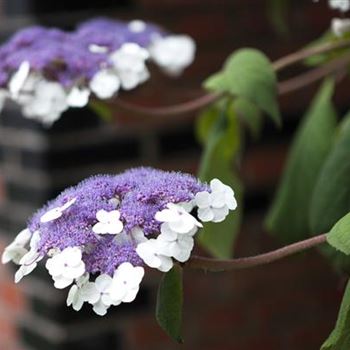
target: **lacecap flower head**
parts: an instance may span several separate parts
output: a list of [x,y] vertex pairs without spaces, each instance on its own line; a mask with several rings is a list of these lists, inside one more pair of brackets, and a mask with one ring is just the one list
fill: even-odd
[[38,120],[47,125],[53,124],[68,107],[86,107],[91,94],[100,99],[108,99],[116,95],[119,90],[131,90],[148,80],[150,75],[147,65],[150,60],[170,74],[179,74],[194,60],[195,46],[194,41],[187,35],[172,35],[154,24],[136,20],[128,22],[101,18],[82,23],[75,31],[71,32],[37,26],[27,28],[18,32],[0,47],[0,111],[6,99],[11,99],[21,106],[24,117]]
[[12,261],[20,266],[15,275],[16,283],[33,271],[42,259],[57,289],[69,288],[67,303],[76,310],[80,310],[84,303],[90,303],[97,314],[104,315],[110,306],[133,301],[138,292],[146,266],[165,272],[169,271],[175,262],[185,263],[189,258],[194,245],[194,237],[203,224],[210,221],[217,222],[224,220],[227,214],[237,206],[232,189],[216,179],[207,184],[201,182],[191,175],[177,172],[168,172],[142,167],[129,170],[119,175],[101,175],[92,177],[66,190],[36,213],[29,221],[28,225],[3,252],[2,263]]

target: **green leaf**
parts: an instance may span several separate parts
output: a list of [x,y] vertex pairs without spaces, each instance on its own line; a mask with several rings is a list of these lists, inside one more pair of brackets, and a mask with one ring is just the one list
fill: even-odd
[[226,61],[222,71],[211,76],[204,82],[204,86],[211,91],[221,92],[226,92],[237,97],[242,97],[253,103],[272,118],[279,126],[281,122],[277,99],[277,78],[270,61],[264,54],[257,50],[249,48],[245,48],[233,53]]
[[[226,109],[221,106],[222,112],[217,109],[211,111],[204,115],[205,127],[202,125],[200,133],[206,138],[206,143],[199,172],[199,178],[204,181],[209,181],[214,178],[217,178],[234,189],[238,204],[238,208],[232,213],[221,223],[206,223],[198,236],[199,243],[214,256],[220,258],[227,258],[231,256],[235,239],[241,223],[241,200],[242,186],[238,178],[234,173],[233,160],[238,151],[239,145],[239,126],[237,118],[231,104]],[[206,126],[210,123],[210,127]]]
[[350,349],[350,282],[348,282],[343,298],[335,327],[326,341],[322,344],[321,350],[345,350]]
[[268,10],[268,17],[275,29],[280,35],[286,36],[289,32],[287,23],[288,17],[288,12],[290,5],[290,1],[288,0],[270,0],[267,2]]
[[247,125],[250,130],[253,137],[256,138],[258,137],[262,129],[263,121],[262,115],[257,107],[253,104],[247,100],[243,98],[238,98],[234,100],[233,105],[236,112],[243,122]]
[[331,230],[327,235],[327,240],[330,245],[347,255],[350,255],[350,213],[348,213],[335,224]]
[[[200,114],[199,118],[197,118],[196,127],[196,134],[199,141],[204,145],[210,140],[210,142],[215,144],[216,152],[220,152],[221,156],[230,161],[236,153],[239,147],[239,126],[236,114],[232,103],[225,102],[214,105],[210,107]],[[223,108],[227,108],[224,116],[220,116],[220,112]],[[214,130],[215,135],[211,138],[210,133]],[[223,120],[218,121],[219,117]]]
[[336,125],[336,114],[331,101],[334,88],[334,82],[330,80],[326,80],[320,89],[303,119],[293,142],[282,179],[274,201],[267,217],[266,223],[267,229],[286,242],[293,242],[305,238],[310,231],[309,222],[309,211],[311,199],[319,173],[326,158],[331,148]]
[[157,298],[156,313],[156,318],[159,325],[172,339],[182,344],[183,340],[181,335],[182,321],[183,295],[182,269],[179,265],[175,265],[172,269],[164,275],[159,286]]
[[89,103],[89,107],[101,118],[106,121],[112,121],[113,117],[113,112],[109,105],[107,103],[97,100],[91,100]]
[[335,143],[323,167],[315,187],[315,190],[312,198],[310,216],[311,229],[315,233],[324,232],[328,232],[333,225],[342,217],[350,211],[350,158],[349,154],[350,144],[350,114],[346,118],[342,125]]

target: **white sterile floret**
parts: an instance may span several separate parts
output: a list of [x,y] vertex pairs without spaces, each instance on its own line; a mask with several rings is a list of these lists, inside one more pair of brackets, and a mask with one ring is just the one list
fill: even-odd
[[108,309],[113,303],[110,297],[110,288],[112,284],[112,279],[109,275],[105,274],[101,274],[96,278],[95,282],[88,282],[85,287],[84,294],[84,300],[93,305],[93,309],[95,313],[101,316],[105,315]]
[[195,201],[198,208],[198,215],[199,219],[205,222],[211,221],[215,222],[219,222],[223,221],[228,214],[230,210],[236,209],[237,205],[233,190],[228,186],[224,184],[218,179],[214,179],[210,182],[211,194],[205,191],[197,193],[195,197]]
[[108,99],[112,97],[119,90],[120,86],[120,80],[115,71],[111,69],[105,69],[96,73],[93,77],[89,84],[91,90],[98,98],[103,99]]
[[194,40],[190,37],[186,35],[174,35],[155,39],[149,48],[150,55],[153,61],[160,66],[163,70],[169,74],[173,75],[177,75],[181,73],[184,69],[192,63],[194,59],[196,46]]
[[9,90],[12,96],[16,97],[22,88],[30,72],[30,63],[27,61],[23,61],[25,62],[22,62],[18,69],[12,76],[9,82]]
[[134,267],[130,262],[124,262],[119,266],[114,273],[112,283],[109,290],[109,296],[114,306],[123,302],[127,303],[132,302],[135,298],[139,290],[139,286],[142,280],[144,275],[144,271],[143,267],[139,266]]
[[19,233],[11,244],[6,247],[2,255],[2,263],[5,264],[11,261],[12,261],[16,264],[20,264],[19,263],[22,258],[28,251],[25,247],[29,242],[32,235],[32,234],[28,228],[26,228]]
[[114,68],[120,78],[122,89],[129,90],[134,88],[145,81],[149,78],[149,73],[145,63],[149,56],[148,51],[140,46],[134,43],[125,43],[116,51],[110,56],[110,59],[113,64]]
[[44,80],[40,80],[37,84],[35,88],[34,95],[29,101],[28,103],[24,105],[22,111],[24,116],[28,118],[35,119],[40,121],[47,126],[49,126],[60,117],[62,113],[68,109],[67,97],[66,93],[64,89],[59,83]]
[[32,236],[30,240],[30,250],[20,259],[19,264],[21,265],[19,269],[17,271],[15,275],[15,283],[18,283],[22,278],[30,273],[36,268],[37,264],[43,257],[38,251],[38,244],[40,240],[40,235],[39,231],[35,231]]
[[330,8],[339,10],[339,11],[343,12],[347,12],[350,8],[350,0],[330,0],[328,1]]
[[333,18],[331,24],[331,28],[334,35],[340,37],[344,34],[350,31],[350,19]]
[[184,234],[189,232],[195,227],[202,227],[202,224],[199,222],[181,206],[173,203],[167,203],[167,209],[163,209],[163,210],[155,214],[155,219],[161,222],[165,222],[169,224],[170,229],[178,233]]
[[70,207],[76,202],[76,198],[74,198],[70,200],[63,205],[59,207],[54,208],[45,213],[42,217],[41,215],[40,222],[42,223],[46,223],[55,220],[59,218],[63,215],[64,211],[68,209]]
[[82,307],[86,299],[85,293],[86,293],[87,286],[89,279],[89,275],[90,274],[86,273],[84,275],[80,277],[76,280],[76,284],[72,285],[68,293],[67,300],[66,302],[68,306],[72,305],[72,307],[75,311],[79,311]]
[[120,220],[120,212],[117,210],[108,211],[101,209],[103,210],[99,210],[96,214],[96,217],[98,221],[92,228],[93,232],[97,233],[98,234],[118,234],[122,232],[123,228],[123,224]]
[[131,32],[136,33],[140,33],[144,31],[145,31],[146,27],[146,23],[144,21],[140,20],[133,20],[128,23],[128,28]]
[[46,268],[47,268],[54,281],[54,286],[59,289],[62,289],[68,286],[72,283],[74,279],[81,277],[85,272],[85,265],[82,259],[82,253],[80,247],[68,247],[61,252],[57,254],[51,258],[47,260],[46,264]]
[[164,232],[160,234],[157,238],[158,243],[159,247],[159,251],[165,256],[172,257],[180,262],[184,262],[188,260],[194,246],[194,240],[192,236],[179,234],[175,235],[169,234]]
[[40,74],[33,72],[31,72],[26,79],[19,93],[15,96],[11,96],[13,100],[17,102],[19,105],[24,106],[32,101],[34,97],[34,95],[37,85],[43,78]]
[[89,100],[90,92],[90,90],[86,88],[80,88],[76,86],[74,86],[70,91],[67,97],[67,102],[70,107],[83,107],[87,105]]
[[137,254],[138,254],[147,266],[158,269],[159,271],[166,272],[170,270],[173,266],[173,262],[171,258],[161,254],[161,247],[158,240],[154,239],[149,239],[148,241],[138,244],[136,250]]

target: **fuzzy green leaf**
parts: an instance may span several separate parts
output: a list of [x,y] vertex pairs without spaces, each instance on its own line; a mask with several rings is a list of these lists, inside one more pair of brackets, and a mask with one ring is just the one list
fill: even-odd
[[327,240],[330,245],[347,255],[350,255],[350,213],[348,213],[335,224],[331,230],[327,235]]
[[222,71],[211,76],[204,82],[204,86],[211,91],[222,92],[226,92],[237,97],[242,97],[253,103],[272,118],[278,126],[281,122],[277,99],[277,80],[276,75],[268,58],[261,52],[257,50],[249,48],[245,48],[233,53],[226,61]]
[[183,290],[182,269],[179,265],[175,265],[172,269],[164,275],[160,283],[157,296],[156,315],[157,322],[164,331],[174,340],[179,343],[184,343],[181,335],[182,321],[183,295]]
[[311,199],[317,178],[325,160],[331,148],[336,126],[336,114],[331,101],[334,88],[334,82],[328,79],[322,86],[302,121],[292,145],[283,176],[280,185],[266,221],[266,225],[269,231],[276,235],[282,240],[286,242],[293,242],[306,237],[310,231],[309,224],[309,211]]
[[343,298],[335,327],[326,341],[322,344],[321,350],[345,350],[350,349],[350,282],[348,282]]

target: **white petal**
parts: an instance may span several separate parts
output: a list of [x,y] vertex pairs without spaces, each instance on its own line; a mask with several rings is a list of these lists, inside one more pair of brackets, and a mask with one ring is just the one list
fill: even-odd
[[221,208],[226,205],[225,201],[226,197],[225,196],[225,192],[212,192],[210,195],[211,202],[211,206],[214,208]]
[[145,236],[143,230],[138,227],[136,227],[131,230],[131,235],[133,238],[135,243],[139,243],[146,242],[147,240],[147,238]]
[[12,247],[6,247],[4,251],[1,258],[2,264],[5,264],[11,261],[18,265],[25,254],[29,253],[28,252],[25,248],[18,246],[14,246]]
[[32,250],[36,251],[39,244],[41,238],[40,233],[38,230],[34,232],[30,240],[30,246],[31,250]]
[[102,99],[106,99],[110,98],[119,90],[120,86],[120,80],[114,72],[110,70],[102,70],[95,74],[91,81],[89,85],[91,90],[98,98]]
[[98,291],[103,292],[107,290],[111,285],[113,280],[112,279],[109,275],[105,274],[101,274],[96,278],[95,283],[96,287]]
[[123,296],[122,302],[127,303],[129,303],[133,301],[136,297],[138,293],[139,289],[139,287],[135,287],[135,288],[128,290],[128,291],[124,297]]
[[17,71],[11,78],[9,82],[9,88],[10,92],[13,96],[17,96],[19,92],[23,86],[29,74],[30,70],[30,63],[27,61],[23,61],[25,62],[22,62]]
[[16,236],[16,237],[14,241],[15,242],[20,245],[23,246],[25,246],[30,240],[32,236],[32,234],[28,228],[24,229]]
[[67,247],[61,252],[61,256],[62,255],[66,265],[70,267],[72,267],[80,265],[82,258],[82,252],[80,248],[78,247]]
[[70,200],[60,207],[60,208],[62,212],[69,208],[70,207],[76,202],[77,198],[73,198]]
[[73,281],[73,279],[64,277],[60,275],[61,276],[57,276],[53,277],[54,281],[54,284],[55,288],[59,289],[63,289],[69,286]]
[[179,216],[176,210],[167,209],[163,209],[163,210],[158,212],[155,214],[155,218],[157,221],[164,222],[170,222],[177,221]]
[[157,269],[163,272],[168,272],[173,266],[173,262],[171,258],[163,256],[159,256],[159,257],[161,261],[161,265]]
[[214,214],[214,217],[212,221],[216,223],[224,221],[229,212],[229,210],[227,206],[225,206],[225,207],[217,209],[213,208],[212,210]]
[[205,208],[209,207],[211,203],[210,199],[210,195],[208,192],[204,191],[200,192],[198,192],[195,196],[195,202],[199,209],[200,208]]
[[176,75],[180,73],[185,68],[193,62],[195,53],[195,43],[191,37],[184,35],[174,35],[172,36],[162,37],[155,40],[149,48],[150,54],[152,59],[161,67],[170,74]]
[[163,223],[160,228],[162,234],[157,237],[158,240],[160,236],[162,236],[161,240],[162,239],[166,239],[168,241],[172,241],[177,239],[178,235],[178,233],[172,230],[169,225],[168,223]]
[[109,307],[107,307],[101,300],[99,301],[93,305],[93,310],[96,314],[100,316],[104,316],[106,314]]
[[72,285],[72,286],[69,291],[68,294],[66,302],[67,306],[70,306],[76,298],[77,292],[78,294],[78,289],[77,285]]
[[225,191],[225,186],[219,179],[215,178],[210,181],[210,187],[213,193],[214,192],[220,192]]
[[86,88],[79,88],[75,86],[75,87],[72,88],[67,97],[67,102],[70,107],[83,107],[87,105],[89,100],[90,92],[90,90]]
[[135,33],[139,33],[143,32],[146,28],[146,23],[144,21],[138,20],[133,20],[128,23],[128,28],[131,32]]
[[98,222],[98,223],[95,224],[92,228],[93,232],[97,234],[107,234],[108,232],[109,226],[103,223]]
[[123,230],[123,225],[121,221],[118,220],[108,225],[107,226],[107,233],[112,234],[118,234],[122,232]]
[[89,303],[92,304],[94,304],[98,302],[100,298],[100,293],[97,288],[95,283],[93,282],[88,282],[82,287],[82,291],[81,291],[83,299]]
[[209,208],[199,208],[198,211],[198,218],[204,222],[209,222],[213,220],[214,218],[214,214],[211,208],[207,207]]
[[108,47],[98,45],[94,44],[90,44],[89,47],[89,51],[93,53],[107,53],[108,51]]
[[57,219],[62,216],[62,212],[60,207],[56,207],[58,208],[54,208],[45,213],[42,217],[41,215],[40,222],[42,223],[46,223]]

